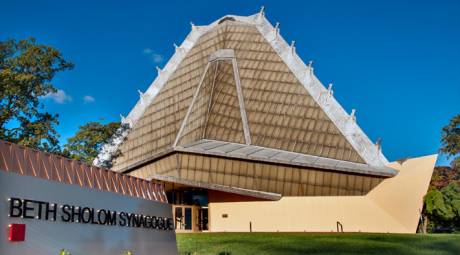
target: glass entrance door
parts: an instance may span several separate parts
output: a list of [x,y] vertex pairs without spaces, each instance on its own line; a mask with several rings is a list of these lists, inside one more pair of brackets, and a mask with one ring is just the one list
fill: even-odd
[[174,211],[173,209],[174,214],[175,224],[175,229],[178,230],[186,230],[190,231],[194,230],[193,226],[197,224],[194,219],[194,206],[174,206]]
[[184,219],[185,230],[192,230],[192,208],[190,207],[184,207],[185,212],[184,215],[185,215]]
[[200,231],[207,231],[208,229],[208,208],[199,208],[198,213],[198,226]]
[[177,230],[179,230],[183,228],[184,227],[183,224],[184,219],[183,214],[183,208],[181,207],[175,207],[174,210],[175,228]]

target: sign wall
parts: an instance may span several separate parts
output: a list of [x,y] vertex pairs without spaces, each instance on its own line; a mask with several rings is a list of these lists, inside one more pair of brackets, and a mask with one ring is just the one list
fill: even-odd
[[0,254],[10,255],[17,254],[58,254],[62,249],[73,255],[86,255],[90,254],[107,255],[125,254],[130,251],[133,255],[152,254],[177,254],[175,235],[172,217],[171,205],[163,203],[126,196],[113,193],[50,181],[28,176],[22,176],[15,173],[0,171],[0,227],[4,229],[0,234]]

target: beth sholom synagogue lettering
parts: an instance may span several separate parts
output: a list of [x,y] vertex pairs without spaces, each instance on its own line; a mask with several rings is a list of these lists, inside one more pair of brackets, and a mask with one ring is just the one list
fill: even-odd
[[172,218],[162,217],[124,212],[119,212],[112,210],[100,209],[96,209],[89,207],[83,207],[67,204],[59,205],[56,203],[52,203],[41,201],[16,198],[9,198],[9,217],[17,217],[42,220],[48,220],[55,221],[59,219],[64,222],[105,225],[140,228],[163,230],[173,230],[174,228]]

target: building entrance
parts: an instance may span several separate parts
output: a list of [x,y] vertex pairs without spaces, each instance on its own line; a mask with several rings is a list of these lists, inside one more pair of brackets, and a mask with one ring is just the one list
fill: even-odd
[[206,207],[195,206],[179,205],[173,205],[173,215],[175,226],[176,232],[185,232],[208,231],[208,208]]
[[176,189],[168,192],[168,199],[173,205],[173,216],[175,227],[176,232],[187,232],[208,231],[208,198],[206,190],[196,189]]
[[205,231],[209,230],[208,227],[208,210],[207,206],[205,209],[204,207],[199,209],[199,213],[198,217],[199,223],[198,221],[199,226],[199,230],[201,231]]

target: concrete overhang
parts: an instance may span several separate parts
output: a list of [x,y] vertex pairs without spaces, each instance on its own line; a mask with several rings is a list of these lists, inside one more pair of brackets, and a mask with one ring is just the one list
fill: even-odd
[[192,187],[218,191],[256,198],[267,200],[276,201],[280,200],[282,196],[281,194],[269,192],[239,188],[240,187],[234,187],[216,184],[212,184],[194,181],[175,177],[158,175],[157,174],[153,174],[145,179],[150,180],[161,181],[184,185]]

